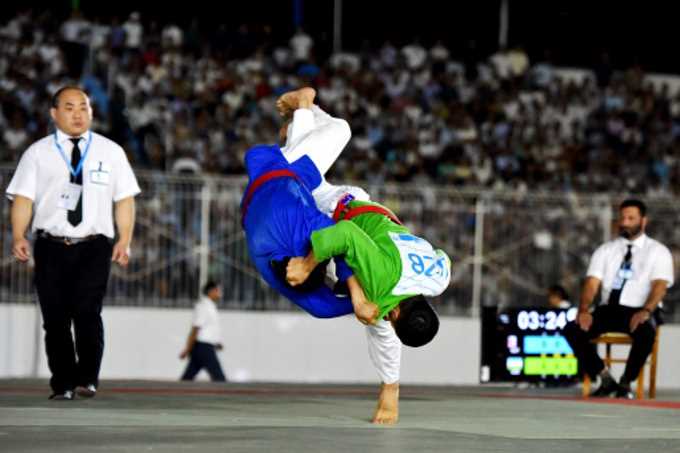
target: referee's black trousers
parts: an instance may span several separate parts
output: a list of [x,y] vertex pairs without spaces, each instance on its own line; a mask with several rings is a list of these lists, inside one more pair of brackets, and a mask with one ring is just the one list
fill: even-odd
[[[97,385],[104,345],[104,335],[101,312],[111,267],[112,245],[111,240],[102,236],[85,242],[69,245],[41,237],[36,240],[34,248],[35,270],[35,282],[42,314],[48,365],[52,375],[50,382],[53,391],[59,393],[79,385]],[[72,324],[75,337],[75,348],[71,329]]]
[[216,353],[214,345],[197,341],[194,346],[190,354],[190,360],[180,380],[193,380],[200,370],[205,368],[210,376],[212,382],[224,382],[226,379]]
[[656,333],[656,324],[653,317],[638,326],[634,332],[630,332],[630,321],[633,315],[641,309],[617,305],[612,306],[604,305],[596,308],[593,314],[593,322],[589,331],[583,331],[576,322],[571,322],[565,326],[563,333],[573,350],[579,362],[580,368],[594,380],[605,367],[604,363],[597,353],[596,346],[589,341],[606,332],[621,332],[631,335],[633,342],[630,350],[622,380],[630,383],[636,380],[645,362],[653,347]]

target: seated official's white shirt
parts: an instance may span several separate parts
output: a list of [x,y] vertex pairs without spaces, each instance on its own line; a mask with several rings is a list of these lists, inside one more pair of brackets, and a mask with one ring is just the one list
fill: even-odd
[[[114,238],[113,211],[113,203],[128,197],[137,195],[141,191],[124,151],[119,145],[105,137],[96,133],[92,133],[88,152],[83,163],[82,174],[83,188],[82,197],[82,222],[75,227],[68,223],[67,209],[59,206],[59,199],[65,187],[70,182],[70,171],[55,142],[55,135],[52,134],[32,144],[23,154],[6,192],[9,199],[17,195],[26,197],[34,201],[32,232],[41,229],[55,236],[80,237],[96,234],[102,234],[110,238]],[[70,165],[73,146],[70,137],[61,131],[57,131],[56,138]],[[90,136],[89,130],[80,136],[79,147],[82,158],[85,154]]]
[[646,301],[651,289],[651,282],[655,280],[666,280],[670,288],[674,282],[673,260],[669,248],[657,241],[643,234],[632,242],[623,238],[618,238],[603,244],[593,253],[586,276],[598,278],[602,283],[602,303],[607,305],[611,290],[626,253],[628,244],[632,244],[632,277],[625,282],[620,299],[620,305],[631,307],[642,307]]
[[221,334],[218,313],[216,305],[211,299],[206,296],[202,296],[200,300],[195,304],[194,309],[192,326],[199,328],[197,337],[197,341],[214,345],[221,342]]

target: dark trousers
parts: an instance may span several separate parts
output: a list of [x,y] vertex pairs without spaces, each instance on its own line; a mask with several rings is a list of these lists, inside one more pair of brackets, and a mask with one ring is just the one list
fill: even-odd
[[227,381],[225,377],[215,351],[215,345],[201,342],[196,342],[190,354],[190,360],[184,373],[180,380],[193,380],[200,370],[205,368],[214,382],[222,382]]
[[582,370],[595,380],[597,376],[606,366],[597,353],[596,346],[589,341],[605,332],[622,332],[631,335],[633,341],[627,361],[624,373],[621,380],[627,382],[632,382],[636,380],[645,362],[653,347],[656,333],[656,323],[653,318],[638,326],[634,332],[630,332],[630,322],[632,315],[641,309],[616,305],[618,306],[600,306],[593,312],[593,324],[588,332],[583,331],[575,321],[566,325],[563,333],[574,351]]
[[[48,365],[52,375],[50,384],[54,392],[62,392],[73,388],[78,385],[97,385],[104,345],[104,336],[101,310],[110,272],[112,251],[112,243],[108,238],[101,236],[92,240],[72,245],[68,245],[45,238],[38,238],[35,243],[34,251],[35,267],[35,282],[42,314]],[[75,349],[71,329],[72,324],[75,337]]]

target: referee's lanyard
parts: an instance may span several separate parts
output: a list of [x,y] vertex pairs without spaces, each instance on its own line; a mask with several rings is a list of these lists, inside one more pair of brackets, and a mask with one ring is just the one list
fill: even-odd
[[92,131],[89,132],[88,140],[86,146],[79,163],[75,169],[73,167],[69,161],[62,147],[59,143],[57,139],[57,134],[55,130],[54,135],[55,144],[62,157],[66,164],[71,174],[74,178],[74,180],[78,178],[76,177],[81,173],[83,165],[89,151],[92,140]]

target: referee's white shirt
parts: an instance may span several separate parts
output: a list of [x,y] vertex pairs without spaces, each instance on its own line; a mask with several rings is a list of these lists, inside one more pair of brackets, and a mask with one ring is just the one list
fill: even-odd
[[[58,206],[59,197],[70,179],[70,171],[55,142],[55,133],[47,136],[31,145],[22,156],[12,179],[6,191],[8,198],[13,199],[15,194],[26,197],[34,201],[34,215],[32,231],[41,229],[55,236],[80,237],[96,234],[101,234],[110,238],[114,238],[113,211],[113,203],[128,197],[138,195],[141,191],[124,151],[118,144],[99,134],[92,132],[92,140],[83,167],[82,221],[76,228],[68,222],[66,209]],[[58,129],[56,138],[70,164],[74,145],[68,136]],[[85,152],[90,133],[88,131],[80,136],[79,147],[82,156]]]
[[215,303],[208,296],[202,296],[200,300],[195,304],[194,309],[192,326],[199,328],[196,341],[215,345],[221,343],[221,333],[217,308]]
[[606,304],[617,274],[620,268],[627,250],[627,245],[632,243],[632,277],[625,282],[620,299],[620,305],[631,307],[642,307],[646,301],[651,289],[651,282],[655,280],[666,280],[670,288],[674,282],[673,260],[669,249],[660,242],[643,234],[632,242],[623,238],[619,238],[605,243],[598,248],[592,256],[587,273],[587,277],[594,277],[602,281],[602,296],[601,303]]

